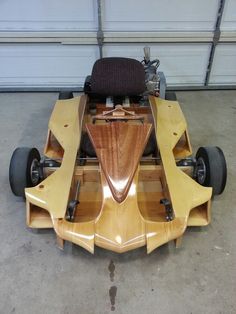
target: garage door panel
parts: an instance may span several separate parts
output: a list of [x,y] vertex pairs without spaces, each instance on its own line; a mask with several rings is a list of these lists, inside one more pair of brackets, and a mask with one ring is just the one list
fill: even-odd
[[[153,44],[151,46],[151,59],[159,58],[161,63],[159,70],[164,72],[166,76],[168,85],[203,85],[204,83],[206,70],[210,51],[210,44]],[[143,58],[143,45],[104,45],[104,56],[121,56],[133,58],[141,61]]]
[[[219,0],[149,0],[145,1],[127,0],[115,1],[101,0],[101,11],[98,10],[99,1],[95,0],[20,0],[0,0],[0,89],[15,88],[30,89],[70,87],[77,88],[83,86],[85,76],[91,73],[92,65],[99,56],[99,50],[106,56],[121,56],[132,57],[142,61],[143,55],[143,45],[151,45],[153,58],[158,57],[162,63],[159,70],[164,72],[169,86],[203,86],[205,82],[218,11],[223,2]],[[216,47],[216,53],[212,55],[214,60],[210,77],[210,85],[236,85],[236,45],[235,41],[236,27],[236,0],[225,0],[224,10],[221,22],[221,31],[220,40]],[[101,24],[104,38],[97,38],[98,22],[98,14],[101,13]]]
[[236,44],[219,44],[216,48],[211,73],[209,84],[212,85],[216,84],[229,85],[235,85],[236,83]]
[[103,0],[104,14],[104,30],[115,31],[162,31],[200,30],[213,30],[215,25],[219,0],[171,0],[165,1],[161,0],[135,1],[137,0],[115,1],[107,1]]
[[45,87],[75,87],[82,86],[86,76],[90,74],[93,65],[98,56],[98,48],[94,46],[67,45],[53,44],[42,45],[38,44],[22,45],[6,45],[1,45],[0,54],[0,66],[1,70],[0,75],[0,85],[3,87],[38,87],[42,86]]
[[224,11],[222,18],[221,25],[221,30],[224,31],[236,31],[236,1],[234,0],[226,0],[225,4]]
[[49,0],[51,1],[44,0],[20,0],[13,0],[9,1],[1,1],[0,8],[0,31],[50,31],[57,30],[55,31],[82,30],[93,30],[97,28],[96,7],[94,0],[81,1],[83,0]]

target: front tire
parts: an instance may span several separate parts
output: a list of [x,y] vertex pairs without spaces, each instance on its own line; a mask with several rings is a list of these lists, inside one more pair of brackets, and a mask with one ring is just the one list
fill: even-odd
[[40,182],[39,164],[40,160],[40,154],[36,148],[20,147],[21,148],[16,148],[12,155],[9,168],[9,180],[11,189],[13,193],[17,196],[25,197],[25,188],[35,186]]
[[227,177],[227,170],[226,161],[222,150],[218,147],[200,147],[196,154],[196,179],[198,183],[204,186],[211,187],[213,188],[213,195],[219,195],[224,191],[226,183]]

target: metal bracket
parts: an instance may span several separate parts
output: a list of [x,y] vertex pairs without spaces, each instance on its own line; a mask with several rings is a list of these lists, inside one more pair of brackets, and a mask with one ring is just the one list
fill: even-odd
[[205,82],[205,86],[208,86],[210,78],[211,71],[215,53],[215,50],[220,38],[221,32],[220,27],[223,13],[226,0],[220,0],[217,16],[214,33],[209,59],[207,68],[206,73]]
[[97,33],[97,39],[98,45],[103,45],[104,37],[104,32],[102,30],[98,30]]
[[97,41],[99,48],[100,58],[104,57],[103,56],[103,52],[102,48],[104,41],[104,33],[102,27],[102,5],[101,0],[97,0],[97,6],[98,22],[98,26],[97,37]]
[[67,220],[72,221],[74,219],[74,215],[77,205],[80,203],[78,199],[79,192],[80,186],[80,181],[78,181],[76,189],[75,198],[75,199],[70,201],[67,208]]
[[196,159],[194,158],[186,158],[184,159],[178,160],[176,163],[177,166],[180,167],[195,167],[196,163]]
[[166,220],[168,221],[172,221],[173,219],[173,211],[172,206],[169,200],[164,198],[165,199],[161,199],[160,202],[161,205],[162,203],[165,207],[166,213]]
[[160,97],[164,99],[165,99],[166,90],[167,84],[166,85],[166,80],[165,76],[163,72],[157,72],[158,75],[160,79],[159,84],[159,89]]
[[215,44],[216,45],[219,41],[221,33],[222,32],[218,29],[216,30],[215,30],[213,38],[213,44]]
[[70,222],[71,221],[73,220],[76,207],[79,203],[79,201],[77,200],[72,200],[71,202],[70,200],[67,210],[67,214],[68,212],[67,218]]

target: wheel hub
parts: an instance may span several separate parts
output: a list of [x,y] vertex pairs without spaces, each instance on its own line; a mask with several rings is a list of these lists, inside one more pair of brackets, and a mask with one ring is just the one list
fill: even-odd
[[37,159],[35,159],[37,158],[33,159],[32,164],[31,162],[30,173],[31,181],[34,186],[38,184],[40,177],[39,167],[39,163]]
[[206,177],[206,166],[204,161],[202,157],[199,157],[197,160],[196,171],[197,181],[202,185],[204,184]]

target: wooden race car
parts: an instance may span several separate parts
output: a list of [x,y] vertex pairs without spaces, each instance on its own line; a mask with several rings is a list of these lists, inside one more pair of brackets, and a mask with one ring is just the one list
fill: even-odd
[[9,177],[12,192],[18,196],[26,196],[26,217],[27,225],[32,228],[54,228],[59,246],[63,247],[64,240],[72,242],[93,253],[95,245],[120,253],[146,245],[148,253],[171,240],[175,240],[178,247],[187,226],[207,226],[211,219],[211,203],[212,195],[222,193],[226,183],[226,162],[221,149],[217,147],[200,147],[195,158],[191,157],[192,153],[186,122],[180,107],[174,96],[162,91],[160,96],[160,78],[153,67],[158,67],[146,56],[143,63],[133,59],[123,58],[104,58],[95,62],[91,76],[85,82],[85,94],[74,98],[71,92],[62,92],[56,103],[49,122],[48,134],[44,150],[45,157],[41,158],[37,148],[16,148],[10,162]]

